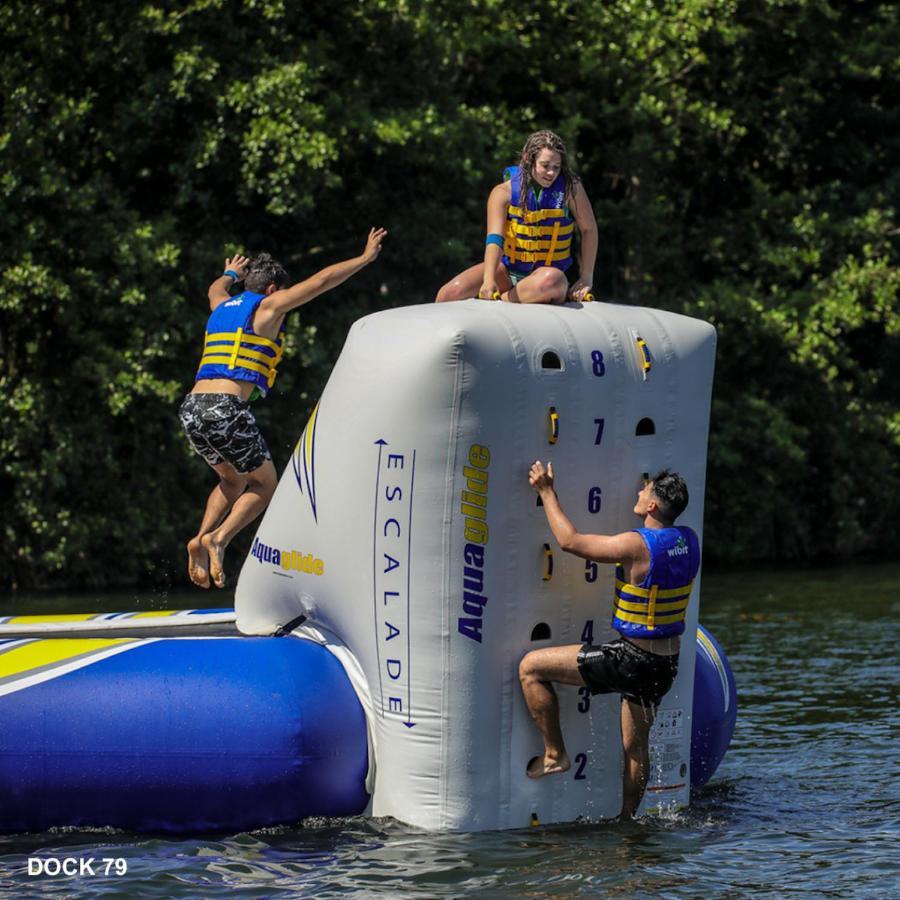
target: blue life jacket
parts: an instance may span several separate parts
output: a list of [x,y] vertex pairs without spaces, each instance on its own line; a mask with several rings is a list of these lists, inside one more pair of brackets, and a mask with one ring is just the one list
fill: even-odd
[[511,181],[511,193],[504,244],[503,264],[511,271],[521,276],[527,275],[540,266],[552,266],[565,272],[572,264],[571,247],[575,224],[565,204],[566,182],[561,172],[551,186],[540,191],[539,197],[533,187],[523,202],[522,195],[522,180],[520,166],[511,166],[504,170],[503,178]]
[[246,291],[220,304],[212,313],[207,321],[204,349],[195,380],[220,378],[253,382],[264,397],[276,379],[276,368],[283,355],[285,326],[283,322],[275,341],[255,334],[252,327],[253,315],[265,295]]
[[623,567],[618,565],[616,571],[615,601],[612,626],[625,637],[662,638],[680,635],[685,631],[685,617],[693,581],[699,569],[700,561],[699,541],[695,532],[685,525],[659,529],[638,528],[634,530],[642,537],[650,552],[650,567],[646,576],[638,586],[626,583]]

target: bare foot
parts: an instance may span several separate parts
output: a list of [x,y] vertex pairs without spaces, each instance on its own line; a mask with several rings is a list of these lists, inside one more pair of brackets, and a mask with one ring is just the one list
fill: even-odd
[[225,585],[225,575],[223,567],[224,559],[224,547],[214,542],[210,534],[205,534],[200,539],[202,545],[209,554],[209,573],[215,586],[222,589]]
[[526,773],[529,778],[537,779],[546,775],[562,773],[570,769],[571,763],[567,754],[564,752],[557,758],[552,758],[545,755],[533,757],[529,762],[526,769]]
[[193,583],[205,589],[209,589],[209,574],[208,570],[209,556],[198,537],[194,537],[187,544],[187,550],[189,558],[188,573],[190,578]]

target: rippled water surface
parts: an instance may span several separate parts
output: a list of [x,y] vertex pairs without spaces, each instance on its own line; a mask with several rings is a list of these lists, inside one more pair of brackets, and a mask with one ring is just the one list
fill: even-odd
[[[825,571],[781,569],[704,576],[701,619],[727,651],[738,684],[740,709],[733,744],[715,776],[689,809],[671,816],[628,823],[580,825],[472,835],[434,835],[385,820],[308,821],[297,827],[180,840],[102,830],[0,836],[0,896],[61,896],[182,897],[226,895],[251,897],[408,896],[554,897],[568,895],[642,897],[790,896],[900,897],[898,750],[898,679],[896,657],[900,611],[900,565],[847,567]],[[95,859],[93,877],[28,875],[29,859]],[[177,598],[104,598],[103,609],[196,605],[195,594]],[[97,601],[66,597],[29,600],[29,611],[102,608]],[[101,859],[123,860],[127,873],[103,875]]]

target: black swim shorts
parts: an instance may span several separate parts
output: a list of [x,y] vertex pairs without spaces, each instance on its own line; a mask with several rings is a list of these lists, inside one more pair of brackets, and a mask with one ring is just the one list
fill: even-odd
[[621,693],[625,699],[646,706],[657,706],[671,687],[677,674],[678,664],[678,654],[667,656],[652,653],[622,638],[600,645],[584,644],[577,658],[579,672],[592,694],[603,693]]
[[186,435],[194,450],[212,466],[227,461],[240,473],[248,473],[260,467],[271,455],[247,402],[234,395],[218,393],[192,393],[187,395],[179,411],[179,417]]

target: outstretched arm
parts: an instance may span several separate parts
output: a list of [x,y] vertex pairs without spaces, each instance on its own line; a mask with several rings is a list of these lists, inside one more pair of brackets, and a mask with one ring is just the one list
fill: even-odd
[[605,563],[625,563],[638,560],[644,552],[644,544],[635,532],[627,532],[611,536],[579,533],[562,509],[553,485],[554,480],[552,462],[545,468],[539,459],[531,467],[529,474],[529,483],[541,498],[550,528],[561,549],[583,558]]
[[264,318],[278,318],[342,283],[377,258],[387,231],[383,228],[371,228],[365,248],[361,255],[326,267],[312,276],[285,289],[276,290],[261,301],[257,316],[262,314]]
[[585,295],[593,290],[594,270],[598,248],[598,228],[591,204],[580,182],[575,182],[572,206],[574,217],[580,233],[580,242],[579,279],[572,287],[569,292],[570,297],[575,300],[583,300]]
[[246,274],[250,261],[248,257],[238,254],[230,258],[225,259],[224,272],[211,283],[208,289],[208,295],[211,311],[230,297],[229,289],[232,285],[242,281]]

